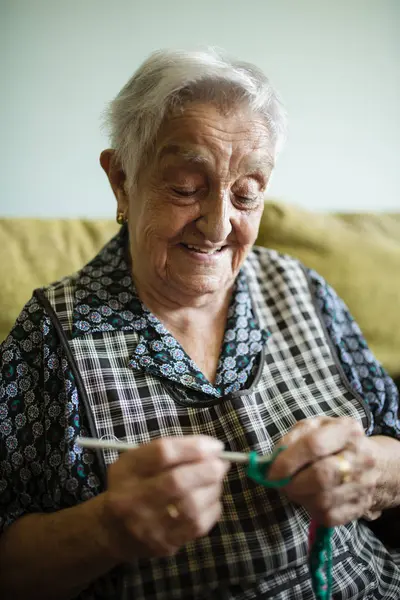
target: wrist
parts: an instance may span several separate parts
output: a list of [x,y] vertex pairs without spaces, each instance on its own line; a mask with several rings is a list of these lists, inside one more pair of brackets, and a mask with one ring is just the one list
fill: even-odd
[[374,512],[385,510],[399,505],[400,501],[400,478],[398,466],[400,458],[400,441],[384,436],[371,436],[369,439],[375,460],[375,469],[377,476],[374,496],[371,508]]
[[110,569],[123,561],[117,540],[116,529],[116,525],[111,515],[108,504],[107,492],[103,492],[86,504],[90,504],[90,513],[89,518],[94,520],[93,529],[95,533],[97,546],[102,555],[110,564]]

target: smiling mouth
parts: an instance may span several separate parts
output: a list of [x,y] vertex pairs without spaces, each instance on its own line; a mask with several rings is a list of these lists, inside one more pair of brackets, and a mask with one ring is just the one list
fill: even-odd
[[211,249],[182,243],[181,245],[186,249],[192,252],[201,254],[210,255],[216,254],[221,252],[224,248],[223,246],[214,248]]

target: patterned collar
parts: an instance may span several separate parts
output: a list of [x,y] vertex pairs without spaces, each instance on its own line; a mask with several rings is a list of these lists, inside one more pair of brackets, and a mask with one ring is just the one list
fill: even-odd
[[139,340],[129,361],[130,368],[147,372],[215,397],[221,397],[244,388],[249,383],[257,363],[257,359],[270,334],[267,330],[260,328],[253,311],[250,293],[244,268],[239,274],[236,280],[229,309],[225,333],[218,366],[215,384],[211,384],[177,341],[154,314],[145,307],[139,298],[130,275],[129,260],[127,260],[128,236],[126,228],[122,228],[120,232],[106,245],[94,259],[79,272],[76,281],[72,334],[74,338],[98,332],[133,331],[137,333]]

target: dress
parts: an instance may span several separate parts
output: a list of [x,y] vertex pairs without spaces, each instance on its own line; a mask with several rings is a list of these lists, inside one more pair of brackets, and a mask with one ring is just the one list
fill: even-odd
[[[127,235],[125,227],[93,260],[77,274],[34,294],[1,349],[0,410],[0,527],[6,527],[25,512],[53,511],[72,506],[103,491],[106,465],[116,459],[116,453],[82,451],[73,443],[77,434],[144,442],[160,436],[205,433],[221,438],[229,450],[270,452],[277,441],[297,420],[322,414],[349,415],[362,421],[369,434],[382,434],[400,438],[397,389],[370,352],[361,333],[345,307],[325,281],[290,258],[262,248],[254,248],[239,274],[231,303],[215,385],[210,384],[163,325],[140,302],[133,287],[126,250]],[[268,597],[306,600],[312,597],[306,561],[308,516],[305,510],[293,507],[279,492],[261,489],[246,478],[240,467],[233,467],[227,479],[223,495],[224,513],[220,523],[203,539],[188,545],[175,558],[136,561],[99,579],[80,598],[222,598],[239,600]],[[398,598],[400,567],[362,521],[337,529],[334,538],[334,598]]]

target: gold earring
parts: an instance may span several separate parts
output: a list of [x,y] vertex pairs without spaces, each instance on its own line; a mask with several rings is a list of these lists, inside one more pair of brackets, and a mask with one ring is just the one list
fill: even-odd
[[117,215],[116,220],[119,225],[122,225],[126,223],[127,222],[127,218],[125,216],[123,212],[118,212]]

